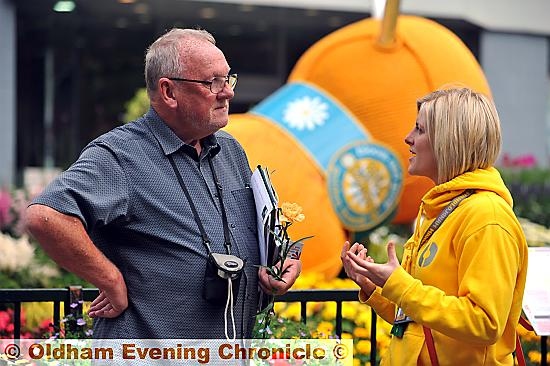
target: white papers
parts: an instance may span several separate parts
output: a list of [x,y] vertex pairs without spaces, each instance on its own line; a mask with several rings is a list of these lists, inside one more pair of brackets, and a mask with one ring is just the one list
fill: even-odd
[[265,266],[273,260],[276,247],[272,233],[275,232],[277,221],[278,196],[272,186],[267,170],[259,165],[252,175],[251,180],[251,187],[253,191],[256,206],[260,256],[260,264]]
[[526,285],[523,302],[523,309],[536,334],[540,336],[550,336],[550,247],[529,247],[529,260]]

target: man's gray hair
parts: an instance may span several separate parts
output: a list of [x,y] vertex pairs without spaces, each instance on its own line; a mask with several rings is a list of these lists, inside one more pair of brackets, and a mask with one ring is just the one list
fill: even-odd
[[205,40],[215,45],[215,40],[212,34],[205,30],[197,29],[187,29],[173,28],[153,42],[147,50],[145,58],[145,79],[147,91],[149,95],[157,90],[157,86],[158,80],[162,77],[170,76],[174,77],[179,76],[184,72],[185,68],[184,60],[181,59],[182,48],[185,40]]

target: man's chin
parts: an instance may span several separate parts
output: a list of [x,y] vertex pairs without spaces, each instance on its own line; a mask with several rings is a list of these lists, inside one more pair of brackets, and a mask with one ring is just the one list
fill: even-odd
[[216,125],[220,128],[219,129],[226,127],[228,123],[228,120],[224,120],[226,121],[222,121],[218,124]]
[[213,133],[227,126],[228,122],[228,118],[224,120],[216,121],[212,121],[210,125],[211,125],[213,132]]

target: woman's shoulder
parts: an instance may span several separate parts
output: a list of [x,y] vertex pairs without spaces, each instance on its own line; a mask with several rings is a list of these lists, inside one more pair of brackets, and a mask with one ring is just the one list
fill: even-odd
[[481,226],[496,224],[503,227],[517,227],[519,223],[511,205],[502,197],[495,192],[483,190],[478,190],[471,196],[460,204],[461,209],[456,211],[460,212],[460,219],[470,226],[474,226],[483,227]]

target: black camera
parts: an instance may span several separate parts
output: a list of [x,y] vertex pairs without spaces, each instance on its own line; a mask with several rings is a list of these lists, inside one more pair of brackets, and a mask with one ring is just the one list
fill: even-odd
[[231,281],[233,297],[238,295],[240,281],[244,266],[244,262],[241,258],[231,255],[216,253],[209,253],[205,274],[205,279],[203,291],[203,296],[206,301],[213,303],[220,304],[227,301],[228,293],[229,278]]

